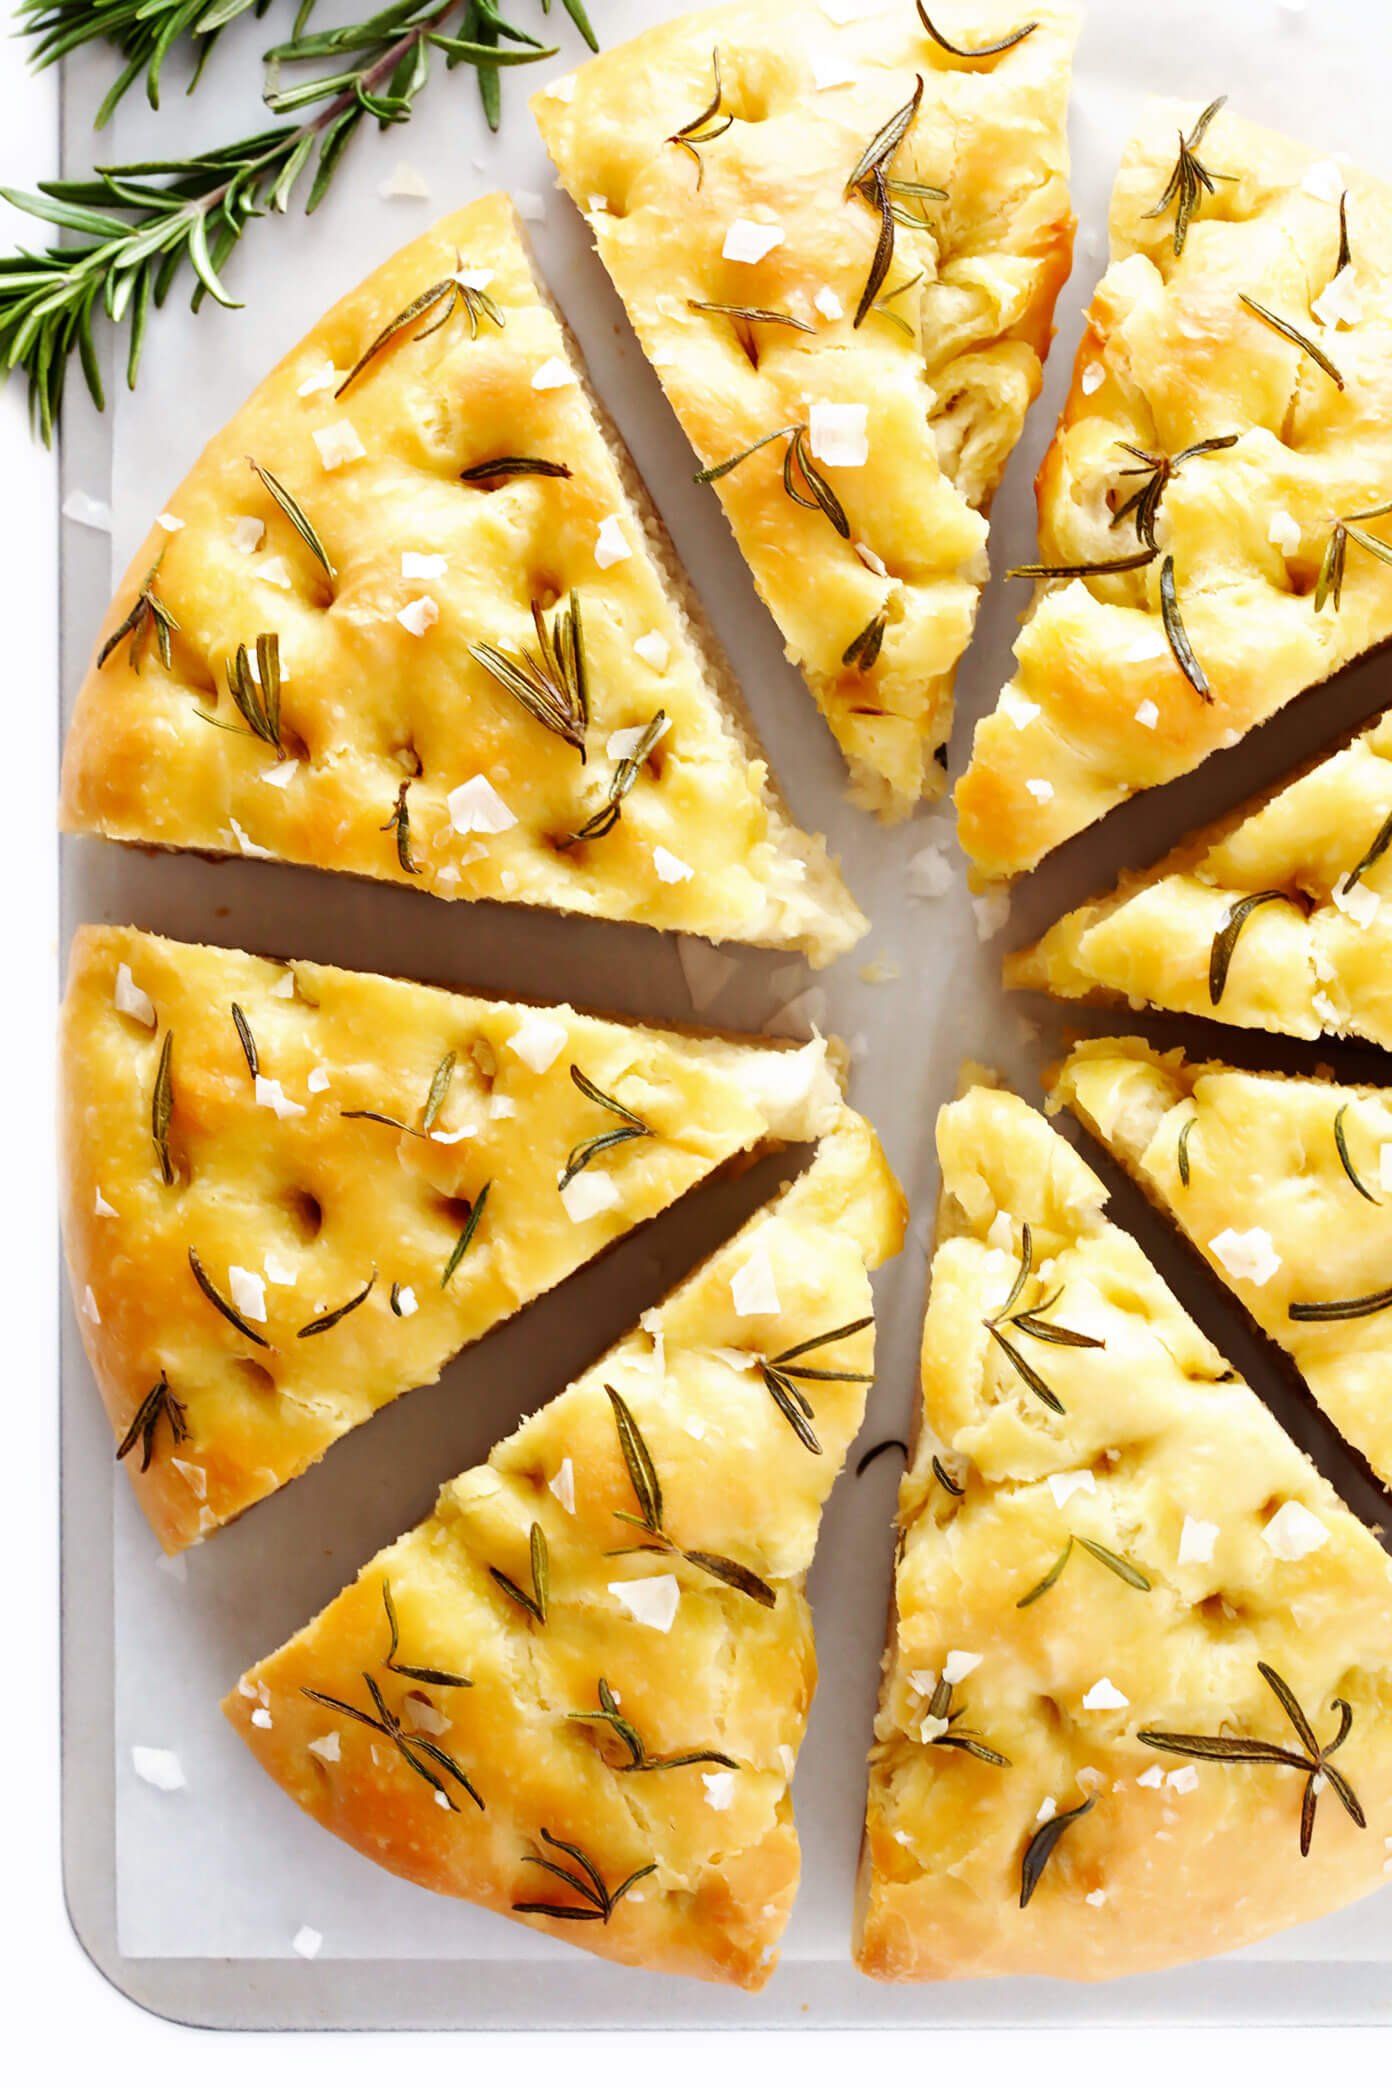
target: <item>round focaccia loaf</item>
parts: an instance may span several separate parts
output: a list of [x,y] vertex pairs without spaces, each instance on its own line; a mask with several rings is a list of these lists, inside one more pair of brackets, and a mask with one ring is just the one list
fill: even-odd
[[[820,843],[791,825],[743,713],[735,683],[621,441],[588,392],[581,361],[538,279],[508,198],[492,195],[452,215],[387,261],[321,319],[208,446],[139,551],[119,589],[76,709],[64,760],[63,813],[68,828],[146,845],[271,856],[415,886],[447,899],[487,898],[803,951],[820,964],[855,942],[866,926]],[[567,629],[578,604],[582,674],[569,662]],[[253,466],[271,474],[313,542]],[[279,677],[256,647],[275,639]]]
[[[617,1962],[757,1988],[771,1975],[799,1873],[789,1788],[817,1672],[804,1586],[825,1501],[863,1416],[873,1352],[869,1271],[900,1247],[904,1205],[868,1125],[846,1110],[824,1139],[810,1168],[574,1384],[535,1413],[479,1467],[445,1486],[432,1517],[378,1557],[299,1635],[244,1676],[223,1707],[261,1764],[308,1813],[374,1861],[419,1884],[465,1898]],[[804,1385],[809,1410],[796,1430],[768,1375],[788,1350],[784,1382]]]
[[[658,24],[535,95],[532,108],[565,187],[584,214],[637,333],[703,466],[713,470],[766,442],[714,482],[753,578],[851,767],[854,800],[896,819],[944,789],[954,669],[969,640],[986,569],[984,516],[1038,389],[1072,245],[1066,111],[1077,12],[1064,0],[1029,8],[1030,31],[1001,52],[963,62],[932,37],[910,3],[876,10],[805,5],[805,0],[744,0]],[[906,115],[922,97],[897,147],[885,150],[885,209],[850,180],[895,111]],[[1011,38],[1022,11],[1002,0],[972,8],[971,45]],[[894,252],[887,272],[875,267],[887,225]],[[807,447],[785,467],[790,438],[802,426]]]
[[[1102,1980],[1223,1952],[1338,1907],[1382,1884],[1392,1817],[1392,1562],[1183,1311],[1135,1243],[1104,1218],[1105,1188],[1071,1148],[1017,1097],[976,1084],[938,1118],[943,1191],[923,1346],[923,1428],[900,1497],[901,1551],[870,1784],[855,1950],[862,1969],[886,1981],[1015,1974]],[[1308,1857],[1302,1858],[1302,1807],[1315,1810]],[[1294,1721],[1307,1715],[1317,1746],[1309,1751]],[[1285,1753],[1243,1760],[1244,1746]]]
[[[1220,109],[1203,128],[1197,108],[1159,102],[1148,109],[1123,161],[1111,208],[1112,262],[1095,293],[1068,400],[1039,479],[1040,561],[1049,568],[1075,568],[1155,552],[1138,570],[1046,582],[1016,646],[1016,670],[995,711],[978,725],[970,765],[956,792],[962,842],[980,883],[1012,878],[1136,792],[1178,777],[1392,634],[1392,566],[1379,548],[1389,524],[1370,513],[1392,502],[1392,188]],[[1167,193],[1181,139],[1199,130],[1198,162],[1213,174],[1176,254],[1178,201]],[[1173,560],[1176,620],[1207,684],[1207,697],[1183,673],[1161,607],[1166,561]],[[1337,526],[1357,516],[1375,551],[1345,539],[1339,588],[1320,583]],[[1310,342],[1336,375],[1242,301],[1245,295]],[[1163,471],[1152,525],[1143,508],[1121,511]],[[1345,195],[1349,258],[1342,268],[1340,195]]]
[[383,977],[170,942],[129,929],[83,929],[75,940],[61,1034],[64,1233],[82,1337],[141,1504],[165,1548],[175,1551],[240,1513],[316,1461],[336,1439],[409,1387],[433,1381],[450,1358],[725,1164],[769,1144],[814,1138],[835,1120],[842,1098],[823,1043],[789,1048],[646,1028],[579,1013],[469,997]]

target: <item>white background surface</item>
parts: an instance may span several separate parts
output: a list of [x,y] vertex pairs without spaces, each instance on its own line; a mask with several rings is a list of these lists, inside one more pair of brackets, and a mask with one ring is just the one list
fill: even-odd
[[[852,882],[875,916],[877,926],[856,961],[887,948],[915,977],[889,987],[861,988],[851,965],[846,980],[831,979],[832,1019],[838,1028],[867,1030],[870,1061],[895,1070],[894,1130],[880,1101],[874,1110],[912,1187],[925,1194],[928,1174],[915,1133],[928,1122],[927,1104],[946,1093],[961,1048],[1001,1057],[1000,1016],[990,995],[971,991],[989,977],[960,894],[939,908],[908,911],[902,902],[904,859],[930,837],[921,828],[886,841],[838,804],[839,777],[833,755],[806,731],[805,697],[777,656],[776,644],[748,599],[748,590],[706,496],[692,498],[687,452],[659,411],[645,411],[636,354],[612,334],[594,263],[587,264],[562,205],[552,202],[541,240],[543,256],[593,358],[602,388],[626,407],[622,417],[699,582],[731,639],[748,682],[777,761],[793,785],[794,802],[809,823],[826,824],[847,855]],[[160,505],[205,432],[233,407],[264,366],[312,319],[334,291],[440,210],[492,184],[470,161],[482,142],[459,141],[458,111],[472,95],[467,79],[432,88],[418,121],[404,137],[359,141],[340,179],[339,218],[326,205],[308,242],[298,221],[253,232],[241,287],[252,296],[254,317],[206,313],[193,329],[174,324],[152,328],[151,357],[134,409],[117,417],[118,529],[128,544],[137,537],[150,510]],[[51,1225],[35,1224],[50,1175],[47,1132],[51,1103],[46,1040],[55,976],[54,920],[35,866],[51,858],[47,829],[54,763],[51,692],[55,669],[46,641],[53,622],[52,537],[34,524],[48,512],[49,485],[42,459],[27,447],[18,424],[20,401],[12,385],[4,399],[8,571],[20,580],[10,618],[21,648],[32,647],[35,657],[11,676],[11,725],[16,751],[13,817],[3,825],[5,853],[14,858],[9,890],[25,895],[9,922],[22,977],[29,981],[21,1003],[26,1019],[8,1026],[3,1048],[14,1057],[10,1093],[17,1099],[6,1145],[11,1146],[18,1252],[40,1250],[44,1260],[27,1283],[22,1268],[14,1294],[18,1301],[46,1298],[51,1288]],[[63,1929],[56,1891],[53,1792],[42,1788],[57,1757],[53,1739],[53,1482],[50,1390],[56,1380],[52,1325],[46,1313],[21,1309],[19,1350],[12,1386],[26,1476],[38,1469],[42,1483],[17,1488],[18,1545],[11,1557],[26,1562],[11,1600],[37,1641],[32,1656],[21,1638],[14,1669],[25,1681],[4,1739],[19,1830],[22,1879],[33,1868],[33,1915],[26,1906],[25,1939],[45,1972],[40,1985],[25,1984],[21,2006],[39,1996],[51,2025],[57,1986],[81,1997],[74,2015],[63,2013],[62,2041],[115,2011],[125,2032],[167,2045],[190,2034],[157,2028],[96,1983]],[[1324,134],[1388,170],[1381,132],[1380,93],[1337,104],[1353,84],[1359,30],[1376,11],[1349,0],[1326,0],[1316,22],[1293,20],[1271,0],[1232,1],[1209,40],[1221,47],[1220,83],[1241,81],[1243,109],[1318,137],[1312,113],[1322,103],[1331,119],[1338,106],[1339,124]],[[879,1623],[857,1610],[835,1619],[823,1600],[817,1610],[826,1685],[797,1789],[811,1877],[845,1874],[854,1847],[841,1830],[859,1808],[858,1777],[830,1844],[804,1798],[819,1750],[831,1783],[845,1783],[836,1766],[855,1758],[863,1746],[869,1701],[860,1670],[872,1675]],[[1135,78],[1136,24],[1156,17],[1128,0],[1093,0],[1093,48],[1099,70],[1080,79],[1076,145],[1081,159],[1080,199],[1094,228],[1099,222],[1096,206],[1132,110],[1099,90],[1125,52],[1127,77]],[[271,890],[294,901],[316,887],[305,874],[279,873],[258,865],[204,873],[183,892],[183,918],[134,903],[154,890],[147,876],[132,879],[112,893],[112,917],[134,910],[150,924],[196,933],[203,923],[199,908],[214,897],[248,922],[264,912]],[[254,1641],[236,1647],[237,1658],[265,1648],[338,1585],[373,1545],[410,1519],[414,1507],[377,1530],[376,1521],[396,1510],[396,1499],[357,1500],[367,1542],[343,1532],[337,1557],[316,1561],[306,1578],[274,1591],[284,1610],[269,1614],[264,1586],[256,1593]],[[299,1895],[323,1883],[338,1908],[370,1899],[378,1884],[405,1893],[354,1861],[348,1885],[335,1883],[332,1863],[351,1859],[320,1835],[303,1871],[295,1850],[296,1903],[252,1909],[253,1918],[273,1925],[277,1950],[302,1918],[332,1930],[320,1907],[299,1903]],[[193,1595],[197,1625],[188,1642],[204,1645],[208,1620],[227,1626],[216,1583],[253,1563],[253,1552],[266,1548],[264,1527],[239,1561],[230,1555],[240,1533],[230,1532],[196,1564],[209,1572],[202,1606],[196,1575],[185,1590],[150,1571],[150,1541],[128,1521],[124,1539],[138,1557],[143,1545],[145,1573],[124,1575],[132,1591]],[[897,1288],[881,1298],[890,1304],[897,1339],[885,1351],[896,1360],[881,1381],[876,1424],[867,1440],[901,1422],[911,1393],[911,1357],[923,1263],[911,1247],[900,1266]],[[16,88],[14,51],[3,52],[5,108],[22,110],[25,123],[7,131],[0,168],[6,179],[31,182],[53,159],[45,95],[31,86]],[[1048,406],[1038,412],[999,516],[992,561],[997,570],[1027,550],[1032,534],[1026,491],[1029,469],[1047,433]],[[675,964],[658,973],[643,943],[644,992],[633,978],[633,945],[604,954],[604,962],[631,991],[590,997],[666,1011],[679,1018],[688,1011]],[[1194,79],[1194,38],[1176,32],[1180,18],[1207,16],[1208,8],[1170,7],[1156,55],[1170,68],[1147,64],[1145,83],[1207,94],[1214,74],[1208,66]],[[1014,606],[1005,608],[997,585],[989,621],[963,680],[966,708],[980,707],[999,680]],[[823,1542],[845,1560],[850,1508],[859,1507],[881,1544],[893,1480],[883,1471],[878,1481],[868,1476],[856,1497],[843,1487]],[[758,959],[747,962],[721,1018],[755,1023],[788,996],[789,986]],[[315,925],[320,941],[307,940],[296,921],[292,939],[311,954],[387,963],[390,958],[357,948],[357,936],[372,932],[345,905]],[[451,924],[445,962],[429,961],[419,969],[508,990],[527,990],[525,975],[480,976],[478,942]],[[376,182],[399,155],[429,169],[436,194],[431,206],[375,203]],[[528,168],[512,176],[512,186],[544,188],[546,177],[513,81],[507,152],[531,153]],[[795,1929],[789,1945],[817,1956],[830,1947],[816,1897],[805,1891],[801,1941]],[[263,1879],[276,1874],[275,1854],[297,1822],[276,1799],[260,1868]],[[1074,330],[1080,297],[1097,265],[1085,252],[1062,309],[1066,335]],[[441,1447],[432,1433],[427,1467],[413,1483],[425,1492],[466,1457],[440,1463]],[[226,1630],[215,1650],[218,1688],[227,1678],[226,1657],[249,1618]],[[648,10],[597,0],[596,18],[632,22]],[[601,1343],[591,1337],[578,1352],[558,1359],[552,1387]],[[215,932],[288,948],[275,934],[234,925]],[[1361,78],[1387,80],[1389,51],[1384,40]],[[193,137],[195,117],[171,103],[166,145],[182,120]],[[493,1429],[493,1419],[479,1415],[480,1442],[464,1444],[468,1456],[479,1454]],[[519,1932],[486,1923],[490,1935],[515,1952]],[[216,105],[207,85],[192,108],[201,116]],[[214,2044],[203,2038],[196,2062],[207,2072]],[[116,140],[122,155],[140,148],[129,129]],[[389,949],[394,922],[377,928],[378,950]],[[439,927],[437,907],[418,933],[431,938]],[[184,1737],[163,1730],[143,1736],[164,1744]],[[670,2042],[663,2048],[663,2073],[670,2073],[675,2055]],[[242,121],[242,111],[228,109],[220,131]],[[339,2044],[333,2062],[342,2072],[350,2048]],[[90,619],[94,631],[105,602],[93,600]],[[19,1743],[22,1769],[10,1766],[9,1750]],[[25,1515],[33,1515],[37,1527],[26,1542]],[[625,1322],[621,1317],[604,1328],[604,1339]],[[259,27],[248,49],[253,52],[266,33]],[[375,2041],[353,2040],[358,2056]],[[933,2057],[949,2061],[940,2038]],[[515,2043],[508,2046],[511,2065],[521,2056]],[[889,2065],[887,2042],[874,2050]],[[187,1745],[196,1748],[202,1729],[194,1730]],[[1064,373],[1055,364],[1054,391]],[[633,2045],[625,2053],[641,2064]]]

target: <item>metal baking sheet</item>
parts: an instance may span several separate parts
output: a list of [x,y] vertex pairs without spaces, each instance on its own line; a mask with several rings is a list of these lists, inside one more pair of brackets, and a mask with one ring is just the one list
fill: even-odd
[[[216,1709],[243,1664],[277,1644],[428,1506],[437,1487],[564,1384],[771,1190],[772,1164],[695,1197],[339,1445],[316,1470],[170,1571],[112,1466],[110,1438],[70,1315],[65,1320],[62,1418],[66,1873],[72,1921],[106,1976],[144,2006],[190,2022],[231,2026],[927,2025],[972,2022],[1382,2020],[1388,2012],[1392,1892],[1235,1957],[1099,1989],[1021,1980],[885,1990],[856,1975],[848,1959],[851,1894],[890,1563],[896,1461],[842,1479],[827,1513],[812,1588],[823,1679],[795,1783],[805,1876],[778,1974],[758,1997],[618,1969],[380,1872],[300,1815],[253,1764]],[[842,802],[842,765],[769,621],[572,209],[555,191],[524,98],[579,51],[559,7],[550,11],[562,57],[506,80],[503,133],[489,137],[466,72],[434,81],[408,129],[359,136],[321,212],[253,227],[226,273],[245,310],[169,311],[151,328],[139,390],[128,395],[116,369],[104,418],[73,397],[63,448],[64,490],[111,499],[115,534],[63,525],[63,693],[75,691],[117,573],[203,442],[330,301],[435,215],[499,186],[519,197],[546,270],[735,662],[797,816],[829,835],[874,926],[860,950],[820,977],[776,955],[732,952],[727,983],[702,1018],[735,1028],[822,1026],[855,1044],[852,1099],[875,1120],[913,1204],[910,1244],[879,1280],[880,1370],[864,1441],[903,1431],[911,1412],[934,1177],[932,1120],[968,1054],[1000,1066],[1030,1098],[1064,1029],[1056,1013],[999,993],[1000,950],[1380,706],[1387,689],[1377,666],[1357,670],[1183,784],[1145,799],[1057,857],[1017,895],[1005,936],[984,944],[956,854],[952,890],[933,902],[910,897],[910,859],[952,833],[941,809],[888,833]],[[648,932],[460,905],[263,862],[210,864],[79,841],[62,851],[64,921],[127,921],[175,935],[680,1022],[694,1013],[677,944]],[[1232,94],[1239,109],[1392,174],[1378,80],[1392,77],[1392,20],[1382,0],[1090,1],[1072,112],[1079,243],[1048,384],[994,510],[994,572],[1033,553],[1032,479],[1060,401],[1086,298],[1103,264],[1106,199],[1116,160],[1143,93]],[[257,127],[258,54],[273,24],[236,23],[193,100],[172,69],[158,120],[132,95],[101,142],[102,158],[131,158]],[[1268,1355],[1123,1186],[1115,1202],[1202,1321],[1353,1495],[1348,1473],[1287,1392]],[[960,677],[953,775],[1006,673],[1021,594],[994,579]],[[65,172],[83,169],[107,69],[84,55],[64,82]],[[593,0],[606,44],[680,8],[666,0]],[[164,1796],[134,1778],[132,1744],[176,1748],[189,1788]],[[1309,1067],[1317,1054],[1233,1033],[1221,1043],[1237,1059]],[[379,189],[402,158],[428,178],[429,201],[388,200]],[[291,1949],[302,1923],[325,1937],[313,1963]],[[1380,1054],[1348,1051],[1349,1070],[1379,1078]]]

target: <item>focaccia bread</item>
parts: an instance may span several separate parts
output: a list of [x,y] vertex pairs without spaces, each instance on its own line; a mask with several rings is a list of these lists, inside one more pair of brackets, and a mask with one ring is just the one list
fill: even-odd
[[824,1503],[862,1419],[874,1355],[868,1271],[900,1247],[904,1205],[869,1127],[847,1110],[822,1143],[812,1167],[580,1378],[474,1469],[445,1487],[431,1518],[381,1555],[294,1640],[249,1671],[223,1707],[262,1765],[307,1812],[373,1860],[420,1885],[462,1897],[622,1963],[757,1988],[769,1978],[796,1888],[799,1859],[789,1789],[817,1672],[804,1588]]
[[[923,1429],[901,1496],[896,1600],[872,1765],[855,1950],[861,1969],[886,1981],[1029,1973],[1088,1981],[1150,1970],[1228,1950],[1343,1905],[1382,1884],[1392,1815],[1392,1563],[1184,1312],[1134,1242],[1105,1219],[1105,1188],[1066,1143],[1017,1097],[977,1085],[939,1116],[943,1190],[923,1349]],[[1302,1861],[1303,1808],[1315,1815]]]
[[1392,910],[1382,904],[1392,891],[1392,714],[1384,714],[1371,729],[1291,782],[1186,839],[1153,869],[1126,876],[1110,895],[1066,915],[1033,947],[1006,960],[1005,984],[1077,999],[1126,1001],[1310,1039],[1332,1032],[1392,1047]]
[[1068,0],[927,10],[958,46],[981,55],[954,56],[907,0],[875,10],[788,0],[745,0],[657,25],[538,94],[531,104],[564,186],[584,213],[642,344],[720,497],[753,578],[851,766],[855,800],[895,819],[944,789],[954,669],[969,640],[987,567],[985,511],[1039,389],[1056,296],[1069,271],[1072,241],[1066,113],[1076,14]]
[[1190,1240],[1261,1330],[1289,1354],[1314,1400],[1385,1485],[1392,1485],[1392,1181],[1392,1092],[1319,1078],[1290,1078],[1186,1061],[1181,1052],[1161,1054],[1137,1038],[1103,1038],[1082,1043],[1053,1077],[1053,1105],[1066,1104]]
[[381,266],[310,331],[207,448],[141,547],[117,593],[74,715],[64,763],[63,814],[68,829],[146,845],[271,856],[415,886],[443,898],[500,900],[803,951],[820,964],[852,944],[866,927],[822,846],[790,824],[745,719],[736,686],[622,443],[589,393],[578,356],[534,271],[508,199],[493,195],[445,219]]
[[450,1358],[734,1158],[782,1141],[814,1139],[838,1118],[842,1098],[823,1043],[787,1048],[639,1027],[558,1008],[488,1001],[376,976],[169,942],[129,929],[84,928],[74,942],[61,1039],[64,1227],[79,1327],[140,1503],[167,1551],[190,1544],[305,1470],[338,1438],[407,1388],[435,1380]]
[[[1095,293],[1062,422],[1039,477],[1040,563],[1050,571],[1016,648],[1016,670],[994,713],[978,725],[971,764],[956,793],[962,842],[981,883],[1013,878],[1135,792],[1178,777],[1392,634],[1392,556],[1387,547],[1392,481],[1392,190],[1363,173],[1230,115],[1164,103],[1151,106],[1125,156],[1111,208],[1111,264]],[[1109,574],[1096,568],[1122,559],[1132,568]]]

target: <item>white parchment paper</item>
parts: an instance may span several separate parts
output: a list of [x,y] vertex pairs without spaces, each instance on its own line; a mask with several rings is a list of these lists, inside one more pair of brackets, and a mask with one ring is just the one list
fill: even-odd
[[[503,133],[490,139],[466,71],[433,81],[407,129],[358,137],[321,212],[253,227],[225,274],[246,309],[189,316],[178,301],[151,327],[138,391],[117,390],[110,413],[117,572],[208,437],[329,302],[438,214],[501,185],[520,199],[548,274],[736,664],[797,816],[829,834],[874,928],[861,950],[815,981],[797,962],[735,953],[728,983],[702,1019],[756,1030],[809,990],[786,1027],[814,1018],[857,1046],[852,1099],[875,1120],[913,1203],[911,1243],[879,1282],[881,1372],[863,1442],[905,1430],[911,1407],[935,1172],[931,1126],[966,1054],[1000,1065],[1033,1100],[1058,1017],[999,993],[1000,942],[983,946],[956,850],[951,891],[933,902],[909,897],[909,860],[953,831],[943,810],[888,833],[842,803],[842,765],[752,588],[710,490],[693,486],[691,454],[626,328],[582,224],[556,190],[524,103],[530,89],[571,64],[579,47],[557,3],[549,18],[563,56],[505,80]],[[769,1170],[698,1197],[337,1447],[319,1469],[170,1570],[118,1477],[115,1501],[117,1908],[121,1952],[131,1957],[285,1958],[302,1923],[322,1931],[324,1956],[557,1961],[565,1946],[393,1880],[313,1825],[257,1770],[216,1709],[243,1664],[280,1642],[430,1504],[435,1488],[561,1387],[773,1185]],[[1385,87],[1392,74],[1392,11],[1376,0],[1088,0],[1072,113],[1079,246],[1049,381],[994,511],[993,571],[1034,553],[1032,478],[1054,419],[1088,293],[1103,263],[1106,200],[1116,160],[1144,94],[1229,95],[1241,111],[1392,174]],[[676,944],[638,931],[534,919],[262,863],[204,864],[72,844],[65,867],[67,917],[127,920],[178,935],[679,1020],[693,1015]],[[890,1560],[897,1459],[884,1457],[860,1480],[844,1477],[828,1510],[812,1587],[823,1677],[794,1789],[806,1871],[785,1951],[794,1959],[844,1961]],[[1312,716],[1286,721],[1063,854],[1018,895],[1008,935],[1018,938],[1386,699],[1374,676],[1354,677]],[[101,149],[119,160],[257,128],[258,53],[289,20],[283,5],[264,23],[237,24],[191,101],[172,68],[158,125],[132,95]],[[994,580],[961,675],[952,773],[961,772],[973,720],[995,702],[1025,591]],[[1288,1960],[1392,1959],[1392,1890],[1336,1918],[1279,1939],[1256,1954]],[[1171,1256],[1162,1232],[1118,1192],[1117,1204],[1239,1365],[1287,1412],[1270,1368],[1210,1286]],[[591,0],[606,45],[679,8],[665,0]],[[132,1745],[176,1749],[189,1786],[164,1795],[134,1777]],[[383,200],[378,188],[402,158],[428,178],[429,201]],[[106,589],[91,583],[74,610],[86,642],[105,615]],[[516,18],[544,27],[536,0],[510,0]],[[85,538],[67,571],[93,571]],[[866,983],[859,969],[883,957],[882,983]]]

